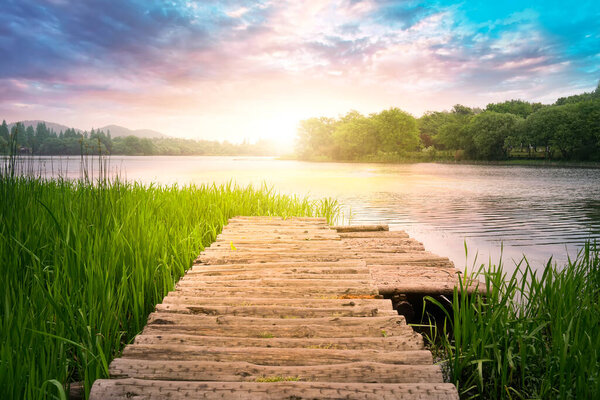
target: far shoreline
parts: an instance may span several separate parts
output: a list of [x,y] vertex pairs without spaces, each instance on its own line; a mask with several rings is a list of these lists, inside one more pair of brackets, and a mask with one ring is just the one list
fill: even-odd
[[[141,158],[154,157],[179,157],[183,158],[192,157],[225,157],[248,158],[260,158],[271,159],[279,161],[294,161],[312,163],[360,164],[388,164],[392,165],[413,164],[432,164],[455,165],[498,166],[538,167],[559,168],[600,169],[600,161],[570,161],[548,160],[520,159],[498,160],[451,160],[447,159],[421,160],[410,159],[388,160],[379,159],[355,160],[311,159],[304,159],[291,155],[260,155],[238,154],[186,154],[182,155],[162,154],[150,154],[152,155],[138,154],[131,155],[123,154],[102,154],[100,156],[108,158],[115,157],[137,157]],[[51,155],[38,154],[34,155],[26,154],[21,154],[17,158],[33,158],[42,159],[63,158],[78,159],[92,157],[99,157],[98,154],[89,154],[81,155],[67,154],[59,155],[55,154]],[[0,159],[11,157],[7,154],[0,154]]]
[[458,161],[452,160],[416,160],[412,159],[398,160],[380,160],[376,159],[362,160],[343,160],[321,159],[303,159],[291,156],[282,156],[274,158],[283,161],[298,161],[316,163],[322,163],[375,164],[435,164],[458,165],[498,166],[512,166],[535,167],[568,168],[595,169],[600,169],[600,162],[586,161],[574,162],[576,161],[556,161],[523,159],[503,160],[462,160]]

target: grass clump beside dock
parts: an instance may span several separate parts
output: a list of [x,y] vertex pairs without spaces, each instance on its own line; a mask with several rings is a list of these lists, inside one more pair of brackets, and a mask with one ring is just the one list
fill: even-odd
[[340,208],[333,200],[317,201],[277,194],[266,188],[238,187],[232,184],[220,186],[145,186],[137,183],[52,180],[20,177],[0,172],[0,259],[3,263],[0,278],[0,398],[60,398],[69,392],[69,382],[82,381],[87,395],[95,379],[107,376],[109,362],[144,326],[148,315],[191,265],[201,250],[213,241],[228,218],[237,215],[324,216],[332,220]]
[[549,261],[543,273],[535,272],[524,259],[513,274],[506,274],[501,264],[480,271],[488,295],[459,296],[455,290],[451,310],[446,310],[446,319],[442,332],[431,331],[434,352],[441,358],[451,381],[457,385],[462,398],[507,399],[587,399],[600,398],[600,266],[600,248],[587,244],[578,257],[563,268],[558,268]]

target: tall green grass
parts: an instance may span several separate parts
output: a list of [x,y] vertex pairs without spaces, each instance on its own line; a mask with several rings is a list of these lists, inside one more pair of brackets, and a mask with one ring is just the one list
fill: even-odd
[[[510,275],[504,270],[502,264],[481,269],[474,278],[482,277],[487,295],[459,296],[460,290],[455,290],[451,310],[444,309],[446,316],[440,332],[433,328],[430,336],[434,351],[441,360],[450,380],[457,385],[462,398],[507,399],[527,399],[531,398],[552,399],[600,399],[600,250],[594,245],[587,244],[575,260],[570,260],[564,268],[558,268],[549,261],[543,273],[536,273],[524,259]],[[430,302],[442,307],[434,298],[428,298]],[[461,283],[463,287],[469,283],[466,279]]]
[[331,221],[339,213],[339,205],[333,200],[316,201],[278,194],[267,188],[238,187],[232,184],[217,186],[163,186],[121,182],[46,180],[6,173],[7,169],[0,176],[0,258],[2,265],[0,276],[0,399],[60,397],[69,391],[69,382],[82,381],[87,395],[95,379],[108,376],[108,364],[144,326],[147,316],[190,266],[201,250],[213,241],[228,218],[237,215],[324,216]]

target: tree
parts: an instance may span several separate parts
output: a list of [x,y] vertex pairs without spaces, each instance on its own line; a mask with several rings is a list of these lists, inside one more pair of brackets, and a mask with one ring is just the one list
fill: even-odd
[[155,149],[154,145],[151,140],[147,138],[144,138],[140,140],[139,144],[141,152],[144,155],[152,155],[155,153]]
[[320,117],[322,118],[312,118],[301,121],[298,130],[298,140],[296,146],[299,156],[304,159],[309,159],[317,156],[331,157],[334,149],[333,133],[335,129],[336,121],[330,118]]
[[486,111],[493,111],[499,113],[507,113],[516,115],[525,118],[534,112],[537,111],[544,106],[540,103],[531,103],[521,100],[510,100],[499,103],[491,103],[486,106]]
[[550,159],[552,156],[552,149],[556,148],[560,150],[564,158],[568,157],[572,149],[573,143],[568,143],[572,140],[569,137],[573,121],[572,115],[566,111],[565,106],[553,106],[544,108],[528,117],[525,123],[525,129],[530,132],[535,147],[542,146],[545,151],[545,158]]
[[[583,102],[578,103],[573,106],[577,121],[574,127],[574,134],[581,138],[581,147],[575,150],[573,156],[578,159],[583,160],[600,160],[600,98],[593,101]],[[600,93],[598,89],[595,90]]]
[[7,142],[8,142],[10,133],[6,122],[4,119],[1,126],[0,124],[0,138],[2,138]]
[[440,125],[438,134],[435,139],[436,147],[454,150],[463,150],[468,157],[474,157],[475,149],[473,142],[471,132],[466,129],[466,127],[475,114],[474,110],[463,105],[457,104],[447,116],[446,121]]
[[379,145],[378,151],[395,153],[418,150],[420,143],[419,132],[416,120],[413,116],[397,108],[390,108],[372,116],[374,122],[377,130],[377,141]]
[[418,120],[418,124],[420,133],[420,137],[424,147],[434,146],[438,148],[443,149],[445,146],[438,142],[437,138],[443,126],[451,121],[451,116],[449,112],[445,111],[441,112],[436,112],[428,111]]
[[508,158],[508,139],[517,132],[519,125],[520,117],[512,114],[504,113],[504,114],[491,111],[486,111],[474,117],[470,122],[467,128],[471,133],[477,154],[478,158],[482,158],[488,160],[498,160]]
[[367,155],[376,153],[378,145],[377,140],[377,127],[372,118],[365,117],[356,111],[351,111],[346,116],[342,117],[335,126],[333,134],[333,138],[335,145],[335,152],[336,158],[351,160],[359,158]]

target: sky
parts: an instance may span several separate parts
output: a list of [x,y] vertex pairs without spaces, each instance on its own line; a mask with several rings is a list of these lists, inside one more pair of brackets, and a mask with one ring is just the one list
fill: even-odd
[[299,120],[319,116],[337,117],[353,109],[366,114],[396,106],[419,117],[424,111],[450,109],[455,103],[483,107],[488,103],[518,98],[531,101],[554,102],[558,97],[593,90],[600,80],[600,1],[502,1],[320,0],[224,1],[92,0],[0,0],[0,118],[12,122],[19,120],[42,119],[84,129],[116,123],[133,129],[149,128],[177,137],[234,141],[268,139],[292,144]]

